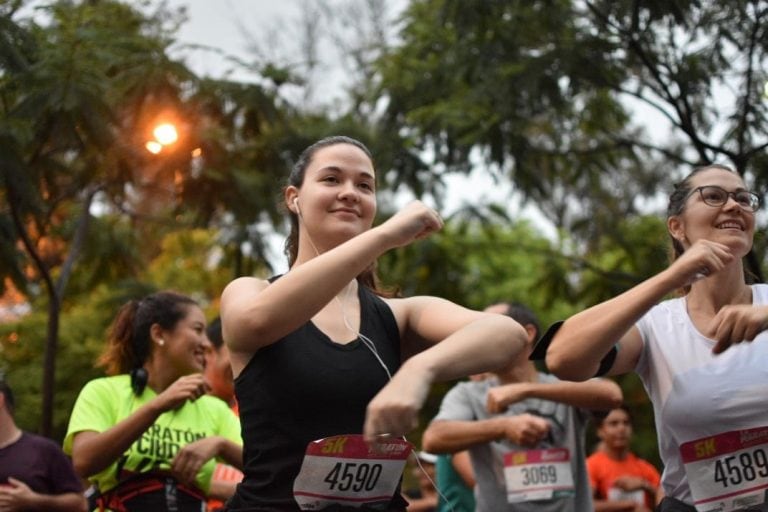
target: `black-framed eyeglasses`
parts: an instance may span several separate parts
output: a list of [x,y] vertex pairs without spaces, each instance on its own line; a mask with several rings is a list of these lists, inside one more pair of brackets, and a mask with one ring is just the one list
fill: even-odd
[[713,185],[702,186],[697,187],[690,191],[686,198],[686,200],[698,191],[703,202],[709,206],[718,207],[722,206],[726,203],[731,196],[741,208],[747,211],[754,212],[760,208],[761,204],[760,196],[754,192],[746,190],[728,191],[719,186]]

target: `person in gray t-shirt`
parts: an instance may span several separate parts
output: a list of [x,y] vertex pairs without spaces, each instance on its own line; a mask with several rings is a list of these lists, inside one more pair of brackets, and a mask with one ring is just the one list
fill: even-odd
[[[423,448],[433,453],[454,453],[468,448],[476,478],[475,494],[478,512],[522,511],[581,512],[592,510],[591,494],[585,462],[584,434],[591,410],[609,410],[622,402],[622,392],[618,385],[608,379],[595,379],[580,383],[562,382],[553,376],[538,372],[528,357],[529,350],[520,355],[518,359],[482,381],[459,383],[446,394],[438,414],[425,431],[422,441]],[[486,311],[506,314],[525,326],[531,349],[538,335],[538,320],[525,306],[501,304],[489,307]]]

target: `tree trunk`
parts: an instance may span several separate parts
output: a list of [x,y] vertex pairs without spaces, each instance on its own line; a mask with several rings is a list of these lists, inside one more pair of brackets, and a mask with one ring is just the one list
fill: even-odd
[[56,293],[51,293],[49,298],[48,317],[48,325],[44,359],[42,393],[43,391],[42,412],[40,431],[41,435],[50,438],[52,434],[54,403],[55,366],[58,342],[59,325],[60,315],[60,300]]

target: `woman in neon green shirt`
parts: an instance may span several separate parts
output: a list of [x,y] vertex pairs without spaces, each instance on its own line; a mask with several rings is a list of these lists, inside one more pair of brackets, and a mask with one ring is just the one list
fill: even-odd
[[122,306],[112,326],[109,345],[99,361],[111,376],[90,381],[82,390],[74,407],[64,445],[65,451],[71,454],[76,471],[98,488],[99,506],[115,510],[198,511],[207,496],[213,469],[217,458],[237,467],[242,467],[242,451],[238,420],[223,401],[206,395],[209,387],[202,374],[208,341],[205,332],[206,322],[202,310],[192,298],[171,292],[160,292]]

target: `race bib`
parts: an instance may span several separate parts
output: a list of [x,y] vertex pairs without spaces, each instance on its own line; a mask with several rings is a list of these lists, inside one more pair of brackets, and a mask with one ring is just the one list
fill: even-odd
[[411,444],[405,440],[394,438],[369,446],[360,435],[341,435],[309,442],[302,465],[293,487],[294,497],[301,510],[318,510],[333,504],[342,504],[346,506],[358,508],[365,506],[375,509],[386,510],[397,488],[407,458],[413,448]]
[[766,492],[768,488],[768,426],[744,430],[727,432],[711,437],[703,438],[684,443],[680,448],[682,458],[697,512],[729,512],[759,505],[766,502]]
[[553,448],[549,449],[511,452],[504,455],[504,473],[507,490],[507,499],[509,503],[537,500],[546,500],[571,496],[575,494],[573,479],[570,462],[570,451],[565,448]]
[[609,488],[607,497],[608,501],[629,501],[641,505],[645,504],[645,494],[643,490],[625,491],[617,487]]

